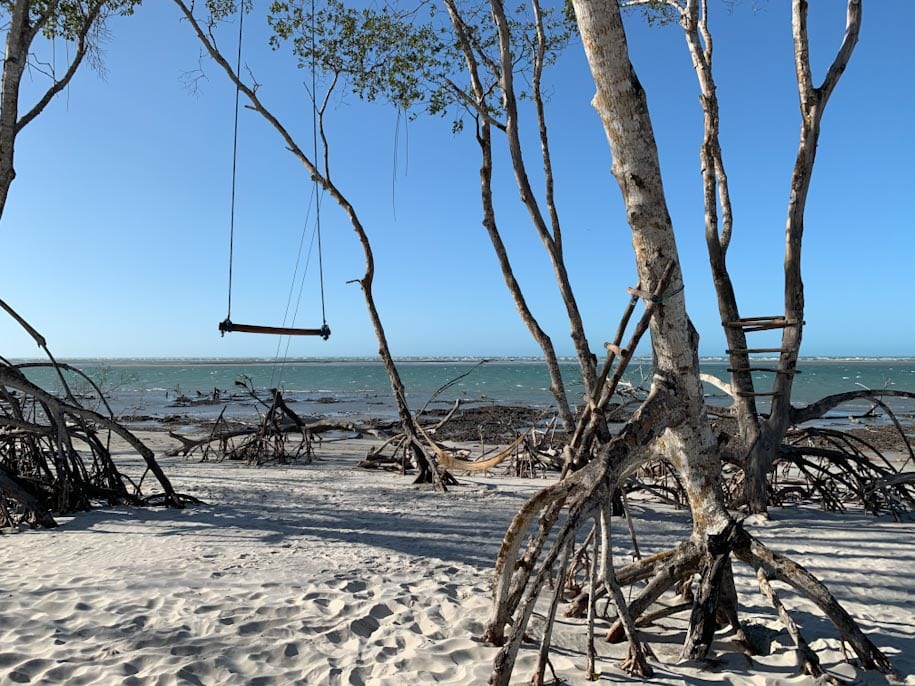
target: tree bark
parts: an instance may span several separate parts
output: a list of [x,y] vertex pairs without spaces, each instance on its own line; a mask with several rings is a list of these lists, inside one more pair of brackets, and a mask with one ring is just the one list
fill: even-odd
[[[532,222],[549,256],[571,326],[571,334],[586,390],[589,395],[596,392],[597,371],[595,358],[589,347],[580,313],[564,262],[558,218],[552,200],[552,177],[545,123],[542,113],[542,102],[538,103],[538,119],[542,153],[544,161],[547,184],[548,207],[551,211],[554,234],[551,234],[529,180],[521,144],[517,103],[513,82],[515,66],[512,54],[512,42],[510,26],[506,16],[502,0],[490,0],[490,5],[498,34],[500,58],[500,76],[506,119],[506,133],[513,170],[522,201],[528,210]],[[539,78],[535,72],[535,86],[539,87]]]
[[603,123],[613,157],[612,171],[618,182],[626,208],[640,281],[644,290],[652,291],[669,263],[674,265],[668,290],[651,321],[652,344],[655,361],[655,385],[659,378],[672,385],[685,420],[668,429],[659,441],[659,447],[680,474],[694,517],[694,536],[704,539],[706,535],[720,533],[730,520],[716,483],[720,465],[716,444],[707,419],[697,354],[698,337],[688,318],[676,244],[664,193],[655,139],[649,115],[646,96],[629,59],[627,43],[617,0],[574,0],[574,6],[586,53],[597,90],[593,103]]
[[30,0],[17,0],[10,10],[10,21],[7,33],[2,80],[0,87],[0,217],[2,217],[10,188],[15,177],[14,154],[17,131],[19,104],[19,95],[21,80],[28,58],[30,26],[29,13]]
[[[743,328],[725,325],[740,318],[739,309],[726,261],[727,253],[733,229],[733,215],[728,183],[719,137],[719,107],[712,67],[713,55],[713,44],[707,21],[707,1],[688,0],[686,8],[681,11],[681,21],[695,72],[699,82],[704,120],[704,135],[700,153],[705,213],[705,237],[720,316],[728,347],[731,352],[731,392],[741,445],[750,446],[758,439],[760,429],[752,376],[748,369],[750,365],[746,335]],[[720,202],[722,215],[719,227],[718,208]]]

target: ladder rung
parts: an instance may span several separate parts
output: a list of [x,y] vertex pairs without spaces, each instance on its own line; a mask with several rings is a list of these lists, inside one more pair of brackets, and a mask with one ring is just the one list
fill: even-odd
[[782,315],[778,314],[776,315],[770,315],[767,317],[739,317],[732,322],[736,324],[738,323],[747,324],[754,322],[766,322],[771,321],[774,319],[782,319],[786,318]]
[[741,328],[748,332],[752,332],[780,328],[785,328],[796,324],[796,320],[787,320],[783,318],[775,318],[771,319],[762,319],[754,321],[748,321],[740,320],[732,322],[725,322],[724,325],[730,328]]
[[741,368],[729,368],[726,370],[730,373],[739,372],[769,372],[778,374],[779,373],[791,375],[792,374],[800,374],[801,370],[780,370],[776,368],[764,367],[743,367]]

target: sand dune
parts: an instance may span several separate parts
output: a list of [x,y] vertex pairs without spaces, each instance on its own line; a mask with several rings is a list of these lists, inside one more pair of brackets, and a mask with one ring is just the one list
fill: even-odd
[[[251,684],[485,684],[495,650],[477,641],[489,608],[490,571],[502,534],[515,511],[543,482],[477,475],[442,497],[395,475],[355,469],[368,446],[364,440],[325,444],[322,459],[308,466],[263,468],[162,459],[177,488],[208,502],[183,511],[110,508],[64,519],[61,529],[0,536],[0,684],[124,684],[129,686]],[[802,508],[780,511],[756,532],[818,573],[903,674],[915,673],[915,526],[853,515],[839,517]],[[736,569],[747,628],[771,649],[750,662],[722,631],[715,646],[717,665],[676,664],[686,620],[678,617],[651,629],[657,674],[651,683],[804,684],[811,680],[797,675],[791,642],[744,569]],[[845,663],[831,627],[806,602],[784,594],[831,674],[863,683],[885,684],[883,676],[864,673]],[[666,547],[689,531],[685,514],[655,503],[635,505],[641,546],[648,552]],[[577,620],[560,620],[552,665],[568,684],[585,684],[582,636]],[[625,682],[628,678],[614,666],[624,647],[599,643],[601,682]],[[536,656],[534,644],[520,656],[517,683],[527,683]],[[619,528],[619,561],[627,556],[625,530]]]

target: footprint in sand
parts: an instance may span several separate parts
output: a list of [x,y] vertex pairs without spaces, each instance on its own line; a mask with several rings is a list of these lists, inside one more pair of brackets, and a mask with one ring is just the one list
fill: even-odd
[[386,605],[382,603],[378,603],[371,608],[369,612],[370,616],[378,620],[381,620],[394,614],[394,611]]
[[239,636],[248,636],[263,633],[264,628],[268,626],[268,622],[258,621],[253,621],[240,625],[238,629]]
[[380,624],[377,619],[370,615],[353,621],[350,625],[350,628],[353,633],[363,638],[367,638],[380,628]]
[[199,647],[192,645],[179,645],[171,648],[169,652],[172,656],[179,657],[187,657],[197,655],[201,652]]
[[0,653],[0,668],[6,668],[10,667],[19,663],[23,660],[24,656],[16,653]]
[[203,605],[196,607],[193,611],[193,613],[198,615],[202,614],[206,614],[219,611],[221,609],[220,605],[211,604],[213,605]]
[[15,683],[32,683],[35,678],[55,665],[54,660],[35,658],[21,663],[8,676],[9,680]]

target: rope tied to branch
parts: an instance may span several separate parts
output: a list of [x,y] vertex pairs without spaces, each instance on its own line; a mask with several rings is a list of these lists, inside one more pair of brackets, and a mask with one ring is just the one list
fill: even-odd
[[684,291],[685,285],[681,284],[678,288],[674,289],[663,294],[658,295],[636,288],[627,288],[627,290],[632,296],[631,303],[634,305],[640,297],[641,298],[653,304],[660,304]]

